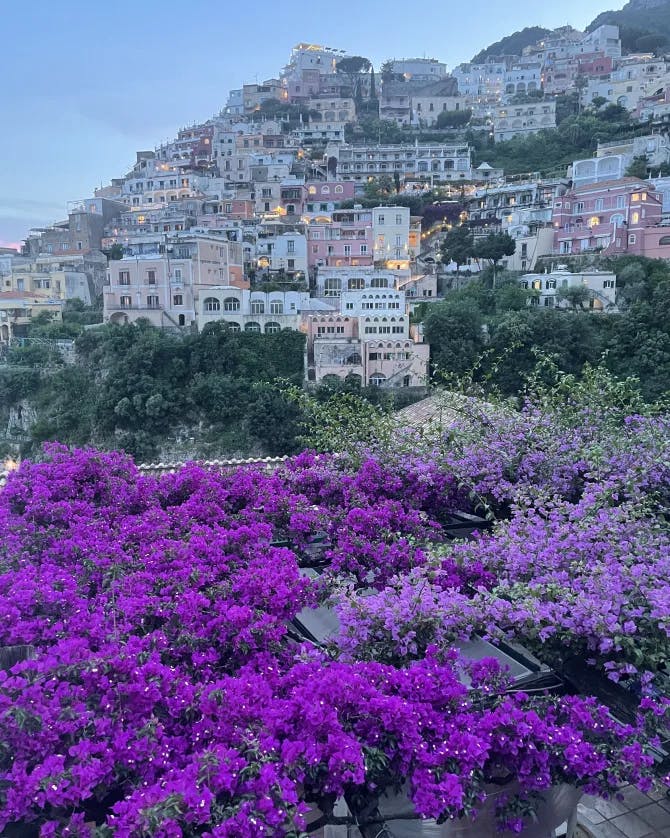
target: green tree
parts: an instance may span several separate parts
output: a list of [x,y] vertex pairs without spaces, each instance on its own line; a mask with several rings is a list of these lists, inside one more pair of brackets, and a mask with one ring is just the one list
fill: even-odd
[[370,70],[372,66],[371,62],[367,58],[360,56],[351,56],[340,59],[336,65],[336,71],[347,78],[351,94],[355,101],[359,98],[362,102],[361,92],[362,75]]
[[513,255],[516,249],[516,242],[509,234],[502,232],[491,233],[475,242],[474,251],[475,258],[488,261],[493,267],[493,284],[495,288],[497,265],[504,256],[509,256]]
[[468,227],[461,225],[453,228],[446,233],[441,244],[441,254],[443,263],[448,264],[454,261],[459,274],[461,265],[465,264],[474,254],[475,243],[473,235]]
[[443,111],[439,113],[436,122],[437,128],[455,128],[462,127],[468,124],[472,117],[472,111],[467,109],[463,110]]
[[625,176],[636,177],[642,179],[647,178],[648,168],[648,159],[645,155],[634,157],[625,172]]
[[567,302],[573,310],[585,308],[585,304],[589,302],[592,298],[592,291],[583,285],[570,285],[566,287],[558,289],[556,295],[558,300]]
[[426,340],[431,346],[431,359],[435,367],[453,376],[460,377],[468,374],[474,367],[484,347],[484,336],[482,328],[484,321],[481,311],[474,302],[464,299],[448,300],[434,304],[430,309],[424,321],[424,332]]

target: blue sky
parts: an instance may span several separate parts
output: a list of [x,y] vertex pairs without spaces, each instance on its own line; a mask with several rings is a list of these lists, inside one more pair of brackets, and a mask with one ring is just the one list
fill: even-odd
[[225,104],[228,89],[275,75],[286,62],[293,44],[306,40],[368,56],[376,66],[389,57],[433,56],[453,67],[500,37],[529,25],[584,27],[603,9],[622,7],[622,0],[562,0],[558,3],[517,0],[511,3],[489,0],[443,0],[418,4],[401,0],[340,0],[336,3],[288,0],[179,0],[32,0],[29,13],[24,2],[0,0],[0,19],[3,35],[0,110],[0,245],[20,241],[30,228],[65,218],[66,201],[86,197],[97,186],[127,172],[137,149],[150,149],[185,125],[208,118]]

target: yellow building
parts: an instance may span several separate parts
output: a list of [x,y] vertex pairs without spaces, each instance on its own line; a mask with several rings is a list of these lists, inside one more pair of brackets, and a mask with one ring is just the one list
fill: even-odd
[[0,342],[7,343],[14,338],[27,336],[32,321],[43,312],[48,312],[54,322],[62,321],[62,314],[65,301],[61,299],[54,299],[46,293],[26,293],[10,290],[0,291]]
[[85,272],[59,268],[48,270],[53,266],[31,262],[20,264],[13,264],[11,272],[2,278],[2,286],[0,290],[21,293],[44,295],[51,298],[62,300],[77,298],[81,299],[85,304],[91,304],[91,299],[88,278]]

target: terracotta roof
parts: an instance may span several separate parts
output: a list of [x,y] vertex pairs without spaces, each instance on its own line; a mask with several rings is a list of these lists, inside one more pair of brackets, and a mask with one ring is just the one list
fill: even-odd
[[489,420],[503,412],[504,408],[481,399],[448,391],[440,391],[395,413],[395,419],[400,426],[408,429],[423,430],[427,428],[432,428],[450,426],[458,422],[484,419]]

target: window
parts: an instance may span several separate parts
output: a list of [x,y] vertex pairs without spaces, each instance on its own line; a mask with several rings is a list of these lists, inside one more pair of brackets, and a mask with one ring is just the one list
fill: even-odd
[[120,299],[120,307],[123,308],[127,308],[127,309],[131,308],[131,297],[129,296],[121,296]]
[[615,287],[615,280],[603,280],[603,288],[606,288],[611,289]]
[[395,221],[396,225],[402,225],[403,223],[403,216],[400,214],[396,214]]
[[628,243],[631,244],[635,244],[636,242],[636,235],[634,234],[630,234],[628,237]]
[[[224,298],[223,305],[224,311],[229,312],[235,312],[240,310],[240,301],[236,298],[232,297]],[[217,301],[216,301],[218,306],[218,299]]]
[[324,284],[324,296],[329,297],[339,297],[341,294],[342,284],[340,278],[327,278]]
[[385,216],[380,214],[378,217],[378,224],[382,225],[385,224]]
[[174,278],[176,282],[181,282],[182,280],[182,271],[180,268],[176,268],[174,272]]
[[217,298],[212,297],[208,297],[204,299],[203,308],[204,312],[219,312],[221,307],[220,302]]
[[370,381],[370,385],[379,387],[383,386],[386,381],[386,377],[381,373],[376,372],[371,376]]
[[336,187],[335,185],[334,192],[337,194],[342,194],[343,192],[343,186],[341,185],[337,185]]
[[664,236],[659,239],[659,246],[666,246],[670,245],[670,236]]
[[364,255],[368,253],[368,248],[366,244],[364,244],[360,246],[360,251],[361,255]]
[[228,322],[227,325],[228,331],[235,332],[240,332],[241,330],[240,324],[236,322]]
[[269,307],[270,314],[283,314],[283,302],[281,301],[274,300],[270,302]]
[[365,282],[364,278],[360,277],[354,277],[349,279],[348,284],[348,290],[363,290],[365,287]]
[[371,287],[374,288],[384,288],[384,289],[388,288],[388,279],[385,277],[374,277],[371,281]]
[[260,333],[261,329],[260,324],[252,321],[253,322],[247,322],[244,327],[244,331],[247,332]]
[[287,254],[291,254],[295,253],[295,240],[288,240],[287,243]]
[[176,306],[182,306],[183,304],[183,296],[180,294],[177,294],[173,295],[173,305]]
[[147,280],[148,284],[155,285],[156,283],[156,274],[155,270],[148,270],[147,275]]
[[640,217],[640,213],[636,211],[631,214],[631,224],[635,224],[639,223]]
[[625,208],[626,203],[624,195],[618,195],[616,201],[616,207],[617,209],[621,209]]
[[350,256],[351,254],[351,245],[344,245],[344,256]]
[[119,285],[130,285],[130,276],[129,271],[120,271],[119,276]]
[[250,307],[251,314],[264,314],[265,309],[264,302],[260,300],[252,300]]
[[156,295],[147,295],[147,307],[151,309],[155,309],[159,308],[159,297]]

